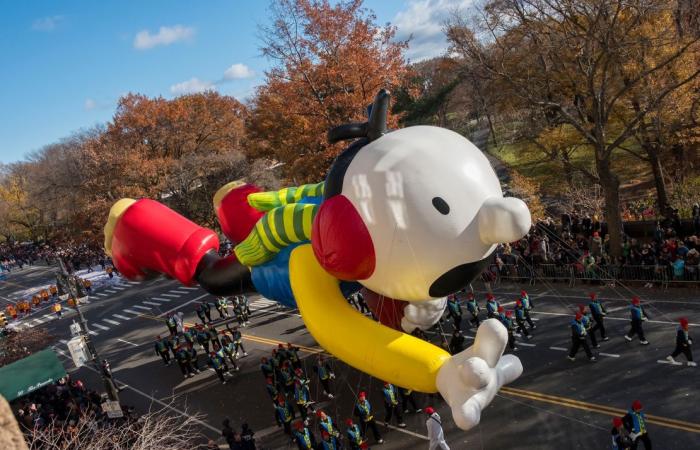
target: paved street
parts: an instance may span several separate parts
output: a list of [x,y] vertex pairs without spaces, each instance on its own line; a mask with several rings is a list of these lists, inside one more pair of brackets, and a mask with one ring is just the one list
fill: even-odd
[[[632,294],[623,288],[596,288],[609,311],[606,325],[611,341],[601,343],[598,362],[588,362],[581,350],[575,363],[565,358],[570,343],[568,323],[577,304],[587,303],[590,286],[571,288],[550,284],[528,290],[536,306],[533,316],[537,325],[533,339],[519,343],[518,354],[525,368],[523,376],[502,391],[486,411],[479,426],[466,433],[453,426],[448,407],[436,397],[418,396],[419,406],[433,404],[444,419],[446,438],[453,449],[540,449],[549,448],[587,449],[608,448],[611,418],[622,413],[635,398],[641,400],[650,419],[650,435],[656,448],[678,450],[700,448],[700,424],[697,418],[699,368],[672,365],[662,360],[673,350],[677,318],[684,314],[691,322],[690,334],[697,338],[700,331],[700,306],[694,292],[638,290],[652,319],[643,325],[651,345],[644,347],[636,341],[628,343],[621,337],[629,328],[627,301]],[[128,387],[121,394],[123,403],[136,406],[139,411],[166,406],[175,414],[200,414],[202,435],[217,438],[222,418],[229,416],[236,427],[246,420],[255,431],[263,448],[292,448],[277,427],[259,368],[259,360],[281,341],[301,345],[306,367],[310,370],[314,355],[320,351],[296,311],[278,307],[274,303],[251,293],[252,324],[243,330],[248,357],[241,359],[241,371],[223,386],[211,369],[185,381],[175,363],[167,368],[153,350],[153,338],[168,331],[160,318],[170,311],[184,311],[186,322],[195,323],[194,302],[202,299],[215,300],[199,288],[183,288],[176,281],[161,279],[140,283],[123,281],[96,291],[84,309],[94,343],[103,357],[110,359],[117,380]],[[360,390],[366,390],[379,418],[383,413],[381,382],[335,361],[337,397],[331,401],[324,399],[312,374],[311,396],[340,423],[352,414],[353,397]],[[381,448],[427,448],[424,414],[408,414],[406,430],[380,428],[387,442]],[[51,269],[34,267],[11,274],[0,284],[0,302],[10,301],[15,293],[51,280]],[[56,338],[57,349],[66,351],[65,343],[70,337],[68,326],[76,314],[68,310],[60,320],[45,310],[24,321],[31,326],[46,327]],[[521,287],[503,285],[494,290],[498,299],[506,305],[514,301]],[[74,375],[99,388],[99,378],[87,368],[80,368]],[[482,306],[486,286],[473,285]],[[450,335],[453,327],[447,319],[443,325],[443,333]],[[201,366],[204,362],[203,352],[199,351]],[[473,329],[465,333],[473,339]],[[66,367],[73,366],[67,358]]]

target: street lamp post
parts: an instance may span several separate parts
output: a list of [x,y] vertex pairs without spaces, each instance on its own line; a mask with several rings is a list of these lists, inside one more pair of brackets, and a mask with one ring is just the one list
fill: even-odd
[[102,378],[107,391],[108,396],[110,400],[119,402],[118,390],[111,376],[111,370],[108,370],[108,375],[101,365],[99,356],[96,348],[92,342],[87,326],[87,321],[82,312],[79,306],[78,297],[78,290],[75,284],[75,278],[71,277],[62,258],[58,257],[61,273],[63,275],[69,295],[74,299],[75,308],[78,314],[81,333],[90,354],[92,362],[98,372]]

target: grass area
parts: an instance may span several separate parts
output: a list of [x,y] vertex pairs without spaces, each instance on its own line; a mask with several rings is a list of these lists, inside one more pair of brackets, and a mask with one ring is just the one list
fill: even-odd
[[[526,144],[505,144],[497,147],[491,146],[487,151],[509,166],[539,184],[544,195],[555,195],[562,192],[567,187],[562,164],[547,157]],[[632,194],[638,187],[644,191],[653,186],[648,186],[651,179],[651,170],[647,163],[624,151],[617,151],[613,159],[613,168],[620,177],[624,193]],[[591,149],[582,148],[573,152],[571,159],[573,165],[585,167],[595,173]],[[640,192],[634,192],[634,196],[638,196]]]

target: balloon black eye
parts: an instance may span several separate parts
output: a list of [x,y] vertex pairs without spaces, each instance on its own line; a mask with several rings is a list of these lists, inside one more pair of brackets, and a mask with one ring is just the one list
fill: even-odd
[[442,214],[445,215],[449,214],[450,210],[450,208],[448,204],[440,197],[435,197],[432,199],[432,203],[436,210]]

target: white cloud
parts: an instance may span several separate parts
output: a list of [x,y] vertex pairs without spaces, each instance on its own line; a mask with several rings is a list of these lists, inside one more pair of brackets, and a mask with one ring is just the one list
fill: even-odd
[[174,94],[179,95],[185,94],[198,93],[206,91],[215,89],[215,84],[211,82],[202,80],[194,77],[189,80],[179,83],[175,84],[170,87],[170,91]]
[[97,107],[97,103],[94,99],[90,98],[87,98],[84,103],[84,108],[87,112],[88,111],[95,109]]
[[45,32],[49,32],[55,30],[58,26],[64,19],[64,16],[60,15],[50,16],[37,19],[32,23],[32,30]]
[[443,29],[446,22],[454,11],[467,9],[473,4],[473,0],[411,0],[407,9],[396,14],[392,22],[397,28],[396,39],[403,40],[410,38],[409,47],[406,54],[408,58],[415,62],[423,59],[427,59],[443,55],[446,51],[448,46]]
[[195,33],[195,29],[191,27],[187,27],[180,25],[176,25],[171,27],[161,26],[157,34],[151,34],[150,31],[146,30],[139,31],[136,35],[133,42],[134,48],[141,50],[145,50],[162,45],[169,45],[177,42],[191,40]]
[[244,64],[238,63],[229,67],[224,73],[224,80],[240,79],[249,78],[254,76],[254,71]]

